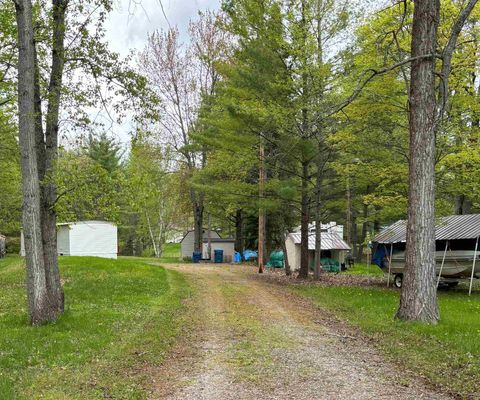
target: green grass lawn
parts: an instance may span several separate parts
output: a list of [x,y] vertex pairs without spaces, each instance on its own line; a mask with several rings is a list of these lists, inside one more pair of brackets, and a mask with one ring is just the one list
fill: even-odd
[[379,276],[384,276],[384,273],[377,265],[373,264],[368,265],[364,263],[355,263],[353,267],[346,269],[348,270],[343,273],[351,275]]
[[183,300],[190,295],[190,289],[182,276],[178,273],[147,264],[139,260],[110,260],[97,258],[67,257],[60,259],[62,280],[64,284],[66,300],[66,312],[57,323],[39,327],[29,327],[27,317],[23,262],[19,257],[12,257],[0,261],[0,399],[102,399],[106,398],[123,399],[145,399],[146,367],[159,365],[185,322]]
[[398,321],[393,318],[398,306],[399,298],[399,291],[378,288],[346,287],[323,287],[310,285],[292,288],[295,292],[313,299],[316,304],[331,311],[339,318],[359,328],[368,336],[372,337],[381,349],[398,363],[426,377],[432,382],[466,398],[480,398],[480,390],[478,383],[480,376],[480,294],[477,290],[470,298],[464,290],[439,292],[439,301],[441,313],[441,321],[436,327],[415,323],[409,323]]
[[181,244],[179,243],[169,243],[165,244],[163,253],[161,259],[164,262],[178,262],[180,258],[181,250]]

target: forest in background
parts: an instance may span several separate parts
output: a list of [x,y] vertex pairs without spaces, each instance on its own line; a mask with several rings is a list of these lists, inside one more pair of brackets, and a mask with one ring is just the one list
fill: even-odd
[[[372,11],[359,2],[307,0],[285,2],[240,0],[223,2],[222,11],[201,13],[188,27],[189,41],[182,42],[178,28],[151,33],[146,49],[125,62],[108,50],[102,31],[105,15],[88,19],[89,30],[80,17],[69,18],[70,36],[60,118],[60,134],[76,140],[60,142],[57,165],[51,178],[59,186],[55,205],[58,221],[97,219],[115,221],[119,226],[122,255],[161,255],[164,243],[191,228],[205,225],[210,214],[213,228],[237,239],[237,249],[257,248],[258,209],[266,210],[266,254],[282,245],[285,233],[306,220],[334,221],[345,226],[346,240],[351,243],[355,257],[362,258],[366,243],[380,227],[406,217],[408,188],[408,101],[410,64],[383,71],[409,57],[413,3],[401,2]],[[480,211],[480,182],[479,37],[478,10],[474,10],[460,35],[453,58],[448,109],[437,138],[436,165],[436,215],[473,213]],[[15,31],[13,3],[1,8],[0,91],[0,232],[9,236],[10,251],[17,252],[21,220],[21,180],[16,118]],[[115,104],[115,118],[134,116],[135,123],[128,146],[121,145],[107,128],[93,119],[89,110]],[[443,0],[438,46],[443,47],[463,1]],[[39,64],[49,63],[48,27],[40,24],[37,33]],[[267,183],[259,200],[259,166],[264,163]],[[39,67],[41,96],[48,98],[48,78]],[[93,4],[80,9],[86,19],[93,10]],[[78,76],[89,73],[93,78],[88,85]],[[37,18],[47,17],[39,6]],[[108,12],[110,5],[100,4]],[[260,147],[265,153],[260,161]]]

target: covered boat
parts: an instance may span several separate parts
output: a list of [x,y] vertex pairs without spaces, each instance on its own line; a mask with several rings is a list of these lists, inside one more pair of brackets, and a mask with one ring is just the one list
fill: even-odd
[[[480,236],[480,214],[473,214],[469,215],[453,215],[437,219],[435,236],[436,244],[435,258],[437,270],[437,275],[453,284],[457,283],[459,279],[475,277],[480,279],[480,254],[478,250],[478,240]],[[407,220],[400,220],[380,232],[373,240],[373,251],[372,262],[395,275],[395,284],[400,287],[405,263],[406,231]]]

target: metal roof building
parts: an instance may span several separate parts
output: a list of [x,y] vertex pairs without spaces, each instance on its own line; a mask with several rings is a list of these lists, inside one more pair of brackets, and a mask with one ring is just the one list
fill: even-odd
[[[435,240],[450,240],[475,239],[480,236],[480,214],[472,214],[468,215],[454,215],[437,218]],[[382,230],[376,235],[372,242],[391,244],[405,242],[406,240],[406,230],[407,220],[400,220]]]
[[[322,232],[321,235],[321,250],[350,250],[350,247],[348,245],[341,237],[334,233]],[[294,232],[288,235],[292,240],[294,244],[301,244],[301,233]],[[315,250],[315,234],[310,234],[308,240],[308,250]]]
[[[327,257],[336,260],[340,263],[344,263],[346,252],[351,249],[346,242],[337,234],[332,232],[321,232],[321,248],[322,252],[327,251]],[[289,233],[286,239],[285,244],[289,263],[292,270],[296,270],[300,268],[301,256],[301,233],[296,232],[292,233]],[[309,264],[313,262],[314,258],[315,242],[315,233],[310,233],[308,237]]]

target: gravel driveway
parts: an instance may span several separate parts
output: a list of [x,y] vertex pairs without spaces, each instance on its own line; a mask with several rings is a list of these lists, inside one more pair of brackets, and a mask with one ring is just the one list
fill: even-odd
[[210,400],[317,399],[446,399],[450,397],[435,392],[418,379],[388,362],[360,336],[353,336],[331,321],[307,301],[288,293],[286,288],[272,284],[255,276],[255,272],[252,267],[199,264],[171,267],[184,273],[196,289],[194,297],[189,302],[194,328],[188,332],[176,347],[161,369],[155,372],[150,399],[189,400]]

